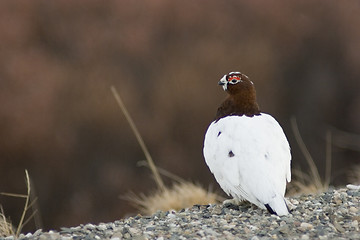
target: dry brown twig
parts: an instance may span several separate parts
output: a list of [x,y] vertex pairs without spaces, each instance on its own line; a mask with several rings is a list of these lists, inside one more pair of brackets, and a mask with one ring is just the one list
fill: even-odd
[[155,180],[157,184],[160,189],[165,189],[165,186],[160,176],[149,152],[137,128],[135,124],[127,110],[116,89],[114,86],[111,86],[111,90],[120,108],[124,114],[136,138],[141,148],[144,153],[150,168],[154,176]]

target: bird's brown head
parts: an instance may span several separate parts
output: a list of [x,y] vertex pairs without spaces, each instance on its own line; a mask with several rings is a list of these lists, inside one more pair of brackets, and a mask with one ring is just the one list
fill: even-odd
[[255,91],[254,85],[252,81],[244,74],[240,72],[230,72],[230,73],[223,76],[218,83],[218,84],[222,86],[224,90],[228,92],[231,95],[244,91],[249,92]]
[[219,108],[217,113],[216,120],[229,115],[243,115],[252,116],[260,114],[260,110],[256,101],[256,93],[254,85],[252,81],[250,81],[249,77],[244,74],[240,72],[231,72],[228,74],[224,75],[218,83],[218,84],[222,86],[225,91],[230,95],[222,104]]

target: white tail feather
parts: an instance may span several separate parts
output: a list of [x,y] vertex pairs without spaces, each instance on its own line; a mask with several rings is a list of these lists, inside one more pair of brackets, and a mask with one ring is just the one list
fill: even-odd
[[281,216],[289,214],[288,208],[285,201],[284,197],[277,195],[276,197],[271,199],[271,200],[268,204],[271,209],[279,216]]

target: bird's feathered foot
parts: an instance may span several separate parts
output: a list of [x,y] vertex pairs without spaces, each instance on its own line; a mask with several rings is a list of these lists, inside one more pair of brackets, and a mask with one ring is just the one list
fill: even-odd
[[239,205],[245,201],[243,200],[241,200],[233,198],[234,199],[227,199],[223,201],[223,205]]
[[250,206],[250,203],[244,199],[241,200],[233,198],[234,199],[227,199],[223,201],[223,207],[226,208],[237,210],[240,210],[240,208],[246,207],[246,208]]

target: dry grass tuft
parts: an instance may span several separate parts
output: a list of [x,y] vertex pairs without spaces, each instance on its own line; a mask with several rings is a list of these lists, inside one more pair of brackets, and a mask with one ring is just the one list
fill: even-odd
[[11,222],[6,219],[2,206],[0,204],[0,211],[1,209],[0,216],[0,237],[5,237],[13,235],[15,235],[14,227],[12,226]]
[[295,179],[291,181],[287,189],[288,189],[287,194],[291,196],[303,194],[314,194],[324,192],[328,190],[330,184],[331,170],[331,153],[332,139],[330,130],[326,133],[326,159],[325,180],[323,181],[320,177],[319,171],[300,134],[297,123],[294,117],[291,120],[291,125],[297,142],[309,166],[310,170],[310,174],[307,174],[302,171],[294,169],[293,168],[292,173]]
[[[154,163],[150,154],[138,130],[120,97],[115,87],[111,85],[111,90],[121,110],[124,114],[139,144],[143,151],[146,158],[146,164],[142,163],[141,164],[149,167],[153,175],[158,188],[154,193],[147,196],[143,194],[138,195],[134,193],[129,194],[126,196],[120,198],[127,200],[144,214],[152,214],[159,210],[167,211],[172,209],[177,210],[193,206],[195,204],[206,204],[218,202],[221,198],[217,194],[209,192],[199,185],[184,180],[162,169],[158,169]],[[171,189],[165,186],[162,179],[161,180],[160,172],[164,175],[169,177],[176,182],[173,185]]]
[[31,195],[31,187],[30,178],[27,170],[25,170],[25,179],[27,190],[27,194],[19,194],[7,193],[1,192],[0,194],[5,196],[21,198],[24,198],[25,200],[24,208],[18,225],[16,229],[16,232],[14,233],[12,225],[6,219],[3,211],[1,207],[0,230],[0,237],[3,233],[6,236],[8,236],[15,235],[16,239],[20,234],[22,229],[34,216],[37,212],[37,210],[34,210],[30,216],[25,219],[26,216],[29,209],[35,204],[37,199],[35,198],[34,200],[30,201]]
[[163,190],[159,190],[154,193],[147,196],[143,194],[139,195],[132,193],[125,197],[128,201],[132,203],[142,214],[149,215],[153,214],[159,210],[165,211],[170,210],[179,210],[190,207],[196,204],[207,204],[219,202],[221,200],[217,194],[207,191],[199,185],[189,182],[182,182],[173,184],[172,188],[166,188]]
[[287,195],[290,196],[295,196],[304,194],[308,195],[309,194],[315,194],[324,192],[328,190],[329,186],[324,184],[320,181],[321,184],[319,188],[319,183],[315,183],[313,178],[310,175],[303,172],[301,170],[293,169],[292,172],[292,176],[293,174],[294,178],[290,183],[287,188]]

